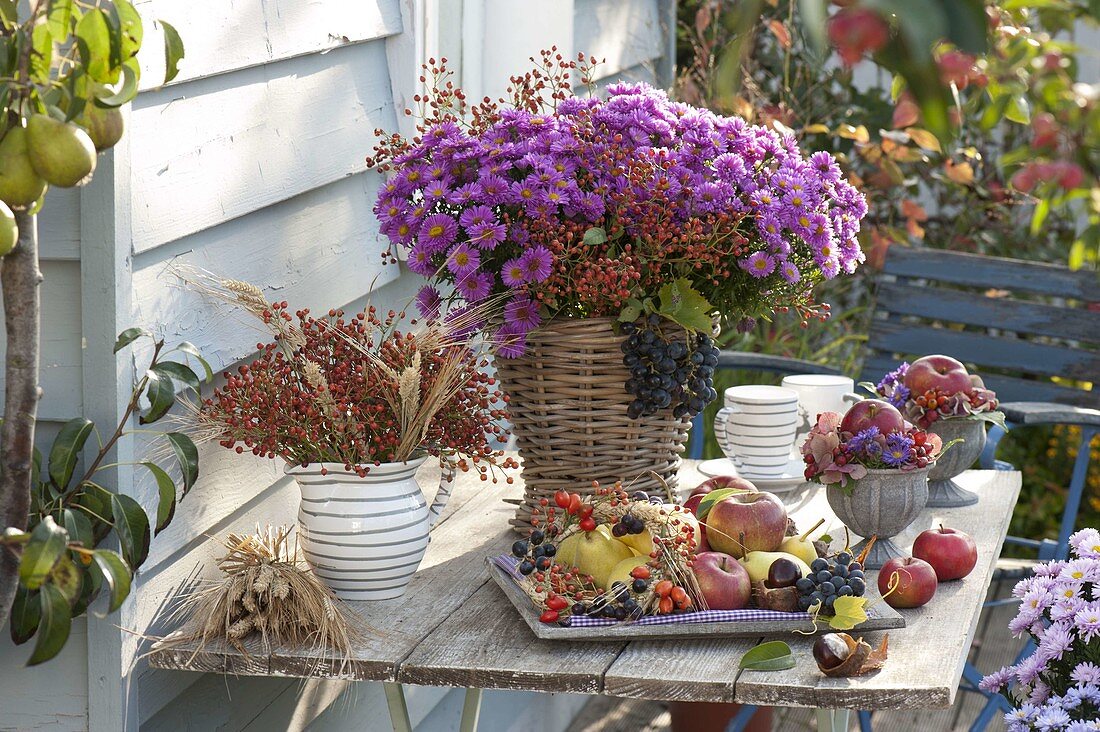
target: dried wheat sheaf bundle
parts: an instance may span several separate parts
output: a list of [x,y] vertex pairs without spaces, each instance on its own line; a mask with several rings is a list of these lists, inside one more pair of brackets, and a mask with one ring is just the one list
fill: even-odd
[[196,656],[211,644],[228,643],[246,654],[245,639],[257,633],[265,651],[279,645],[320,650],[316,663],[333,662],[341,668],[349,661],[350,649],[357,632],[340,600],[299,559],[296,540],[291,537],[292,527],[269,527],[252,534],[229,534],[223,542],[228,552],[216,562],[226,576],[222,580],[189,594],[172,615],[172,619],[183,622],[183,629],[162,641],[161,647],[193,646]]

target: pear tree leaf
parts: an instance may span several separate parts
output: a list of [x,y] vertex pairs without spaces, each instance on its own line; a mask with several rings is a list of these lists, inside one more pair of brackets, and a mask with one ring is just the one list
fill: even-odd
[[199,475],[198,460],[198,450],[191,438],[182,433],[167,433],[165,436],[177,457],[181,470],[183,481],[183,491],[185,496],[197,480]]
[[50,584],[44,584],[39,594],[41,616],[38,631],[38,636],[34,651],[27,663],[28,666],[33,666],[55,657],[65,645],[71,630],[71,613],[70,604],[60,589]]
[[138,327],[134,327],[125,330],[119,334],[113,349],[113,353],[117,353],[124,348],[139,338],[144,337],[153,338],[153,333],[147,329]]
[[123,558],[113,551],[98,549],[94,553],[94,561],[96,566],[105,578],[110,589],[110,600],[109,611],[113,612],[118,609],[129,594],[131,585],[131,576],[130,571]]
[[94,424],[86,418],[78,417],[67,422],[62,428],[55,439],[50,451],[48,463],[48,470],[51,480],[56,487],[63,491],[68,485],[80,454],[87,440],[94,428]]
[[178,74],[179,63],[185,56],[184,44],[177,30],[167,22],[158,21],[162,28],[164,37],[165,59],[165,73],[164,84],[172,81]]
[[23,644],[33,636],[39,626],[41,614],[38,592],[26,589],[22,584],[17,584],[15,597],[10,616],[10,634],[13,642],[17,645]]
[[796,664],[790,647],[785,641],[769,641],[756,646],[744,654],[739,663],[741,669],[756,671],[773,671],[793,668]]
[[64,528],[57,525],[52,517],[47,515],[31,532],[30,537],[24,548],[19,568],[19,581],[30,590],[37,589],[43,585],[52,570],[66,550],[68,535]]
[[154,536],[166,527],[174,515],[176,499],[176,486],[167,472],[153,462],[142,462],[141,464],[147,468],[154,477],[158,486],[159,501]]

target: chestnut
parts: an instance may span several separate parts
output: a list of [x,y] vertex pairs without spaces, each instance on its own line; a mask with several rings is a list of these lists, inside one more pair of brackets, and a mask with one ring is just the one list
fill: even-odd
[[813,655],[820,668],[834,668],[839,666],[847,660],[851,651],[844,638],[834,632],[820,636],[813,645]]
[[769,588],[781,588],[794,586],[798,580],[802,577],[801,571],[795,563],[788,559],[782,558],[778,558],[772,562],[769,567],[766,585]]

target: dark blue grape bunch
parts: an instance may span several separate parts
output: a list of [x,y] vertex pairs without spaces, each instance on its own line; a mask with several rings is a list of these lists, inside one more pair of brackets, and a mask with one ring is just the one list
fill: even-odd
[[684,334],[680,332],[675,336],[665,336],[661,325],[667,322],[661,315],[653,314],[638,323],[623,323],[622,332],[627,336],[622,344],[623,363],[631,372],[625,385],[627,392],[635,397],[628,407],[627,414],[632,419],[652,415],[671,406],[675,418],[693,417],[718,396],[713,384],[713,376],[718,363],[719,349],[710,336],[705,334]]
[[799,593],[799,609],[805,611],[817,603],[821,603],[821,615],[833,615],[836,598],[846,596],[862,597],[866,589],[866,581],[862,565],[847,551],[842,551],[832,559],[820,558],[814,560],[810,566],[811,574],[798,580],[795,585]]

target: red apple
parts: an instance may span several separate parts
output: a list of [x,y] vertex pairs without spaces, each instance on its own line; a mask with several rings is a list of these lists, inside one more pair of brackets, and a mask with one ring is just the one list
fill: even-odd
[[787,524],[787,512],[782,502],[774,494],[767,492],[744,492],[733,494],[719,501],[711,507],[706,519],[708,544],[713,550],[723,552],[739,559],[748,551],[777,551],[785,536]]
[[904,384],[915,396],[937,388],[948,395],[969,390],[972,386],[969,374],[963,364],[950,356],[940,355],[929,355],[916,360],[909,367],[904,378]]
[[942,526],[937,529],[930,529],[923,532],[915,539],[912,552],[913,556],[929,563],[934,569],[939,581],[944,581],[960,579],[968,575],[977,563],[977,547],[972,537],[964,532]]
[[748,606],[751,595],[751,580],[745,568],[731,556],[718,552],[704,552],[696,555],[693,568],[703,599],[710,610],[735,610]]
[[873,426],[878,428],[882,435],[905,429],[905,419],[896,407],[885,401],[876,399],[866,399],[857,402],[852,405],[842,419],[840,426],[841,431],[855,433],[865,430]]
[[[878,574],[878,589],[888,605],[895,608],[914,608],[922,606],[931,600],[935,593],[938,583],[935,569],[927,562],[921,559],[909,557],[905,558],[893,558],[884,563]],[[897,588],[890,590],[891,577],[896,575]]]
[[746,479],[740,477],[723,475],[712,477],[700,484],[690,492],[690,496],[700,495],[704,495],[715,490],[730,488],[754,492],[758,490],[755,485]]

